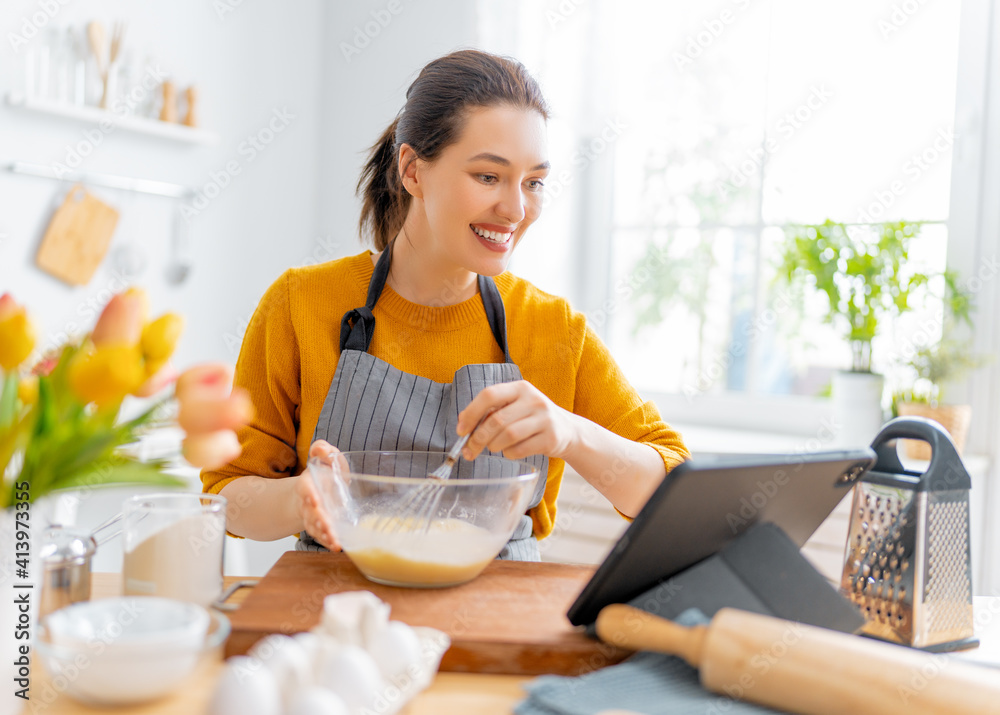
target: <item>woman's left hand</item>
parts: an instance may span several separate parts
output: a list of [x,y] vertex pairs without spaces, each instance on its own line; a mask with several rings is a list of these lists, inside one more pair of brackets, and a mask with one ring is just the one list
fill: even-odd
[[484,388],[459,415],[457,429],[459,436],[474,430],[462,453],[465,459],[474,459],[485,448],[494,451],[502,451],[506,458],[519,459],[540,453],[553,458],[564,458],[571,451],[579,436],[578,417],[558,406],[528,381],[500,383]]

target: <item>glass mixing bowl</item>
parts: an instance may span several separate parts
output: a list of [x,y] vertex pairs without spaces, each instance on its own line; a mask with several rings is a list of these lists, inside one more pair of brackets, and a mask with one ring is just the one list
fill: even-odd
[[448,480],[428,479],[427,475],[444,462],[444,452],[362,451],[335,454],[333,466],[313,457],[307,464],[332,520],[335,533],[348,557],[369,580],[386,585],[425,588],[454,586],[475,578],[502,550],[539,487],[540,471],[529,463],[485,455],[471,461],[459,460]]
[[152,596],[122,596],[75,603],[45,615],[40,619],[38,636],[34,644],[55,687],[82,702],[97,707],[126,705],[152,700],[176,691],[196,669],[215,667],[207,660],[230,634],[230,622],[221,614],[192,603]]

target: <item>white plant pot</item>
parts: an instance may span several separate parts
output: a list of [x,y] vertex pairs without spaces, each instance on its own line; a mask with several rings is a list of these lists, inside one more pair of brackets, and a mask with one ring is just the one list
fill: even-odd
[[884,377],[877,374],[841,371],[834,374],[832,383],[833,417],[836,430],[836,443],[838,447],[847,448],[868,447],[877,435],[885,421],[882,400],[884,385]]

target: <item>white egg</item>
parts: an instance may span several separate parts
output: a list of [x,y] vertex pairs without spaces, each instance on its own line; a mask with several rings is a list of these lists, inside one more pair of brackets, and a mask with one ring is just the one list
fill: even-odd
[[313,662],[317,662],[320,656],[324,637],[320,636],[315,633],[306,631],[297,633],[292,637],[298,644],[302,646],[308,656]]
[[314,674],[313,662],[304,646],[293,638],[282,634],[271,634],[257,642],[250,650],[249,654],[262,662],[274,674],[286,706],[298,690],[313,684]]
[[412,668],[420,667],[421,645],[418,637],[410,626],[399,621],[391,621],[374,637],[368,649],[384,677],[391,682],[397,683],[403,675]]
[[320,627],[323,633],[346,645],[358,645],[367,648],[368,640],[388,622],[390,607],[369,591],[350,591],[325,596]]
[[291,637],[283,634],[274,633],[266,636],[255,642],[248,651],[247,655],[263,662],[271,658],[274,652],[285,647],[287,641],[292,641]]
[[243,656],[230,658],[217,682],[209,708],[210,715],[282,715],[282,706],[280,693],[274,674],[254,658]]
[[316,686],[312,686],[298,693],[287,710],[285,715],[351,715],[343,699],[330,690]]
[[376,699],[382,695],[385,684],[375,662],[369,653],[357,646],[341,646],[326,654],[319,673],[318,684],[331,690],[342,698],[350,710],[355,712],[365,708],[372,709]]

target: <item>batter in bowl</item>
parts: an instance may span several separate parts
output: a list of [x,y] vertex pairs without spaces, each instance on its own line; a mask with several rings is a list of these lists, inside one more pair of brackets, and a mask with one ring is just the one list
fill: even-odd
[[[396,520],[385,523],[384,518],[374,514],[365,517],[356,526],[343,534],[343,548],[356,567],[370,580],[389,585],[413,587],[442,587],[460,584],[475,578],[499,552],[505,540],[482,528],[458,519],[439,519],[428,523],[421,520]],[[418,539],[413,538],[415,530],[422,532],[425,527],[428,531]]]

